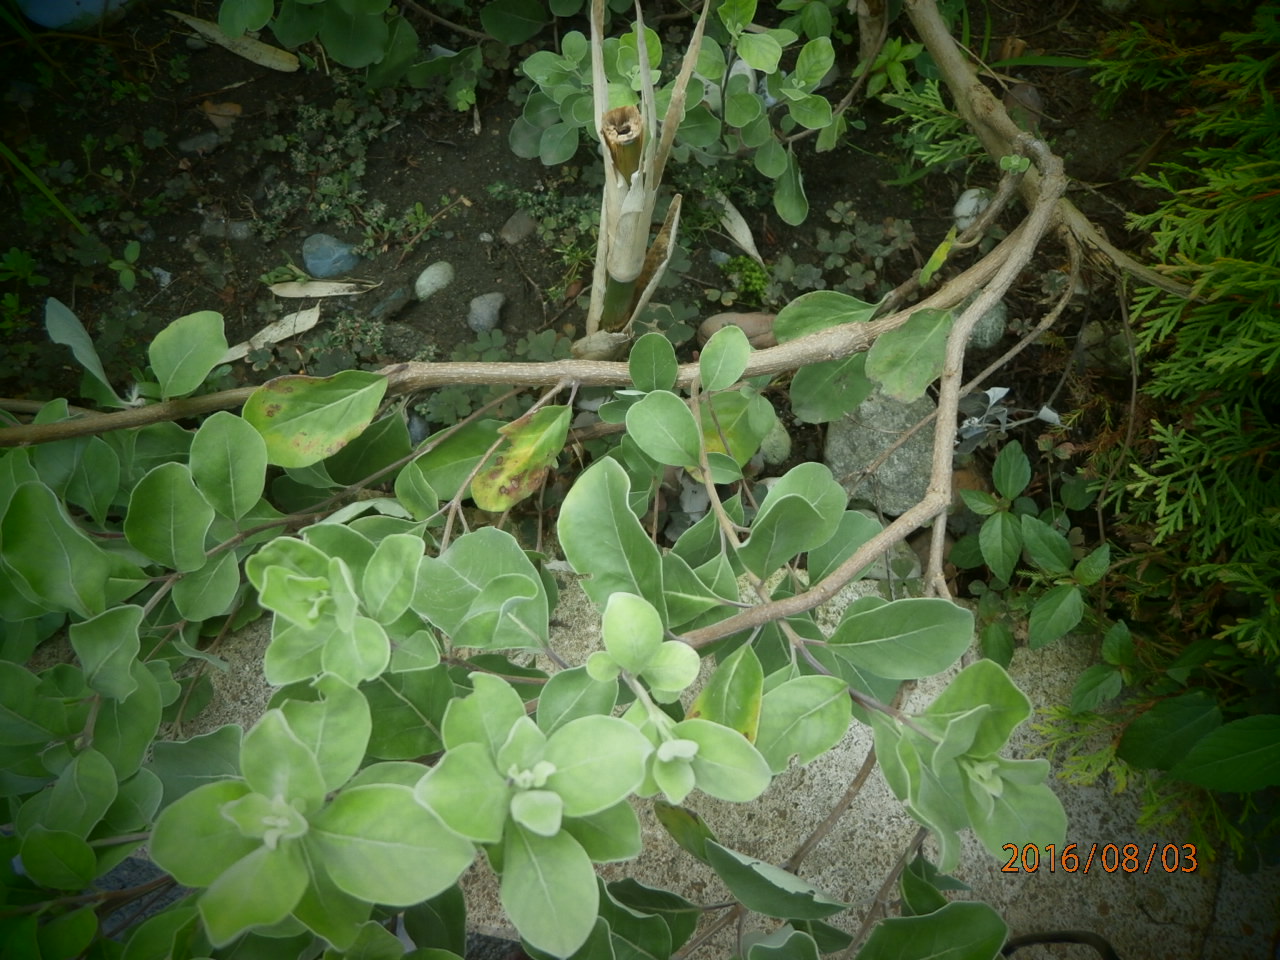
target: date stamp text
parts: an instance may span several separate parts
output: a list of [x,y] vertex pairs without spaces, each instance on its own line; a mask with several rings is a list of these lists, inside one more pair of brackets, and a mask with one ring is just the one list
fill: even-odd
[[1193,873],[1199,868],[1195,844],[1153,843],[1148,847],[1132,843],[1119,844],[1111,843],[1100,844],[1095,842],[1087,846],[1073,843],[1062,846],[1006,843],[1002,848],[1010,857],[1000,870],[1007,873],[1034,873],[1041,869],[1051,873],[1059,872],[1088,874],[1092,870],[1108,873]]

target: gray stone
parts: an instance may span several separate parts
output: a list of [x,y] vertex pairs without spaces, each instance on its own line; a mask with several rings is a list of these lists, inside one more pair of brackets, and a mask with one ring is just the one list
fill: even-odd
[[419,300],[425,300],[446,287],[453,281],[455,273],[453,266],[446,261],[437,261],[424,269],[417,277],[414,287],[414,293]]
[[218,147],[221,141],[217,131],[207,131],[179,141],[177,145],[178,150],[183,153],[202,154],[210,153]]
[[318,233],[305,238],[302,249],[305,270],[311,277],[321,279],[337,276],[353,270],[360,263],[360,259],[353,251],[353,246],[327,234]]
[[969,342],[971,346],[977,349],[989,349],[997,345],[1006,332],[1008,313],[1008,307],[1004,301],[1000,300],[977,321],[970,335]]
[[764,464],[771,466],[779,466],[788,460],[791,455],[792,443],[790,435],[781,421],[776,419],[773,427],[761,442],[760,451]]
[[215,237],[228,240],[243,241],[251,239],[253,235],[252,222],[244,220],[229,220],[217,215],[206,217],[201,226],[201,235]]
[[517,210],[506,222],[499,232],[501,239],[509,245],[515,245],[526,239],[534,233],[537,227],[537,222],[525,210]]
[[501,310],[505,302],[506,297],[504,293],[495,291],[477,296],[471,300],[467,322],[469,327],[477,333],[485,332],[498,328],[501,322]]
[[400,285],[385,293],[381,298],[369,311],[367,315],[369,319],[384,322],[391,320],[413,300],[413,292],[408,285]]
[[883,514],[897,516],[916,504],[926,492],[931,466],[933,434],[931,430],[921,430],[896,451],[869,477],[861,472],[907,429],[934,411],[934,403],[926,397],[908,404],[886,398],[877,390],[853,412],[829,425],[823,459],[855,501],[869,504]]

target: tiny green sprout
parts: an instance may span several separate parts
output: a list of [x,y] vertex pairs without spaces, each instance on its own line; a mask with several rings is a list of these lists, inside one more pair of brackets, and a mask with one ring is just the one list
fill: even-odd
[[1005,155],[1000,158],[999,165],[1001,170],[1011,172],[1025,172],[1030,166],[1030,158],[1016,155]]

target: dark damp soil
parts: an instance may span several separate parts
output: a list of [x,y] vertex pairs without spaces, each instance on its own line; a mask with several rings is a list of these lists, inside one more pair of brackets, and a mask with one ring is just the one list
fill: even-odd
[[[456,113],[435,90],[364,91],[359,76],[325,64],[319,49],[304,50],[318,65],[292,74],[275,73],[193,38],[160,4],[149,4],[97,36],[10,37],[0,69],[4,145],[31,173],[6,160],[0,214],[0,343],[0,395],[19,399],[80,398],[79,371],[66,347],[48,343],[42,325],[47,296],[69,305],[90,333],[118,392],[142,375],[149,337],[178,316],[205,309],[223,314],[229,344],[247,340],[270,322],[319,302],[322,317],[313,331],[252,353],[227,369],[215,388],[258,383],[285,372],[327,373],[409,359],[560,355],[581,330],[594,246],[593,212],[598,204],[598,164],[586,146],[564,167],[548,167],[513,155],[506,138],[524,96],[511,66],[553,37],[549,31],[495,67],[473,110]],[[801,280],[770,286],[768,310],[815,286],[837,286],[853,271],[870,279],[858,295],[870,300],[909,276],[945,236],[958,193],[994,181],[990,166],[934,172],[904,187],[886,185],[909,171],[884,107],[872,103],[838,149],[817,156],[811,139],[798,144],[811,215],[799,228],[782,224],[769,201],[768,185],[745,161],[732,170],[672,164],[669,178],[689,199],[683,247],[659,296],[676,339],[688,338],[701,318],[721,310],[762,308],[733,294],[734,281],[713,261],[739,252],[696,200],[721,185],[740,208],[768,265],[789,259]],[[1086,71],[1040,68],[1018,73],[1044,96],[1042,133],[1066,159],[1076,201],[1116,239],[1124,238],[1123,213],[1142,201],[1125,178],[1160,140],[1162,108],[1157,103],[1126,103],[1109,116],[1100,115]],[[992,49],[1021,40],[1031,52],[1088,57],[1108,23],[1072,4],[993,12]],[[1115,316],[1115,293],[1101,274],[1087,277],[1087,306],[1019,360],[1000,382],[1019,387],[1018,405],[1035,411],[1067,368],[1082,321]],[[364,256],[348,276],[377,285],[358,296],[287,301],[267,287],[303,265],[302,240],[319,230],[359,245]],[[1050,250],[1010,293],[1011,333],[1001,345],[971,358],[977,370],[1035,321],[1066,253]],[[494,291],[505,294],[503,344],[477,340],[467,321],[470,299]],[[828,235],[844,228],[879,231],[888,251],[880,261],[832,254]],[[441,259],[453,264],[454,282],[427,302],[403,299],[425,266]],[[521,207],[533,212],[542,227],[513,244],[503,230]],[[797,456],[813,456],[820,440],[817,429],[798,426]],[[216,4],[187,2],[181,9],[214,20]],[[518,341],[542,330],[543,340],[514,349]],[[32,181],[33,176],[60,201],[64,213]]]

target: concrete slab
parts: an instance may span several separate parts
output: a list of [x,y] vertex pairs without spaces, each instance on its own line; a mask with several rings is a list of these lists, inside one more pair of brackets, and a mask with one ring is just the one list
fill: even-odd
[[[1093,931],[1105,937],[1125,960],[1277,960],[1274,944],[1280,918],[1280,867],[1249,877],[1202,857],[1193,871],[1166,872],[1157,862],[1145,871],[1106,870],[1115,863],[1105,845],[1137,844],[1144,862],[1154,843],[1158,855],[1170,843],[1185,857],[1186,830],[1156,833],[1137,829],[1138,797],[1131,793],[1115,797],[1104,787],[1080,787],[1053,783],[1069,814],[1068,838],[1082,853],[1080,871],[1007,872],[968,835],[957,877],[973,887],[969,897],[987,902],[1005,917],[1013,935],[1068,929]],[[778,777],[760,801],[745,805],[722,803],[695,792],[685,804],[698,811],[726,845],[773,863],[783,863],[823,820],[846,791],[871,749],[870,731],[856,722],[836,749],[805,767],[794,766]],[[807,856],[799,872],[812,883],[853,906],[831,922],[854,933],[874,904],[883,881],[913,841],[918,828],[889,790],[877,769],[864,783],[851,806]],[[655,821],[647,801],[636,801],[645,833],[645,851],[638,860],[599,868],[606,881],[630,875],[645,884],[673,889],[701,905],[724,902],[730,896],[712,872],[677,847]],[[183,732],[188,736],[233,721],[249,727],[265,708],[268,695],[260,666],[268,632],[265,619],[245,630],[223,649],[233,668],[227,673],[212,673],[219,695],[213,708]],[[1094,661],[1089,642],[1067,639],[1038,652],[1018,651],[1010,672],[1037,708],[1065,701],[1080,670]],[[573,577],[562,573],[553,644],[566,661],[580,663],[599,641],[599,618]],[[480,857],[465,878],[472,927],[485,934],[512,937],[516,934],[502,914],[493,875]],[[1097,955],[1083,945],[1025,947],[1016,953],[1017,960],[1090,959]],[[920,682],[904,704],[904,710],[921,709],[943,688],[948,676]],[[736,927],[712,939],[698,956],[729,957],[735,950]],[[878,587],[859,583],[820,614],[832,623],[852,597]],[[777,922],[750,916],[742,931],[773,929]],[[1016,737],[1015,752],[1028,750],[1035,736],[1024,729]],[[1083,870],[1085,854],[1095,843],[1099,852],[1086,875]],[[937,857],[930,840],[924,851]]]

